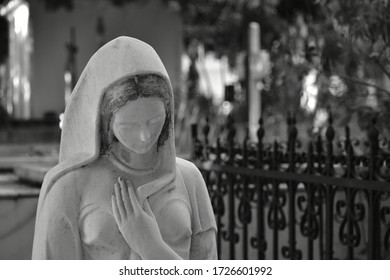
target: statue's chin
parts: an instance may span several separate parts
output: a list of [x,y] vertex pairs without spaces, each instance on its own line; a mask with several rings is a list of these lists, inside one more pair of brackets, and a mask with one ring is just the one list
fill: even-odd
[[130,149],[131,151],[137,154],[141,154],[140,155],[148,153],[150,150],[150,148],[145,149],[147,148],[143,149],[136,149],[138,150],[134,149]]
[[129,151],[140,155],[148,153],[151,149],[153,145],[154,144],[150,144],[146,145],[133,146],[125,145],[124,145],[127,150],[129,150]]

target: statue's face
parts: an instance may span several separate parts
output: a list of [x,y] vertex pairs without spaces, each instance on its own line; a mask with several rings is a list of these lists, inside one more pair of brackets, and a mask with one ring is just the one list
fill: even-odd
[[122,145],[123,145],[128,149],[136,153],[141,154],[147,153],[157,141],[165,121],[166,114],[163,102],[157,98],[141,98],[129,102],[123,106],[114,114],[112,124],[113,133]]

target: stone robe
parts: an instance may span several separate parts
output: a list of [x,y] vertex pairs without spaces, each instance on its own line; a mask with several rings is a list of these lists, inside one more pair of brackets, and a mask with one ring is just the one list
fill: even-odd
[[[173,122],[170,126],[169,138],[159,150],[157,156],[161,163],[157,170],[147,174],[134,174],[115,166],[108,156],[100,156],[100,104],[105,88],[120,78],[142,74],[157,74],[165,78],[170,85],[169,78],[161,61],[152,47],[136,39],[127,37],[120,37],[104,45],[91,59],[84,70],[72,94],[71,100],[66,109],[60,147],[59,164],[50,170],[45,177],[39,199],[33,248],[33,259],[140,259],[137,253],[129,247],[119,231],[112,212],[111,199],[114,184],[119,176],[131,180],[143,175],[144,183],[136,189],[136,194],[141,207],[147,199],[155,217],[164,241],[183,259],[216,259],[216,224],[206,186],[198,169],[192,163],[175,157]],[[172,88],[170,94],[171,113],[173,111]]]

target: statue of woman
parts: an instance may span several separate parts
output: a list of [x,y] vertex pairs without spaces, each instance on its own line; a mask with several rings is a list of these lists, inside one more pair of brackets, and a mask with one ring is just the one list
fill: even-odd
[[33,259],[216,259],[216,225],[206,186],[198,169],[192,163],[175,157],[173,125],[173,95],[168,75],[157,53],[146,43],[130,37],[120,37],[108,43],[96,52],[85,68],[72,94],[71,100],[66,109],[60,147],[59,163],[46,174],[39,199],[33,249]]

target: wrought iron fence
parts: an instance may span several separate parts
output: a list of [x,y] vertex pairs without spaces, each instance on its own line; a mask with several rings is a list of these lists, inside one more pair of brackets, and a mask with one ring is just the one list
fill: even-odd
[[192,159],[202,173],[207,185],[215,214],[218,229],[217,240],[219,258],[239,259],[390,259],[390,163],[389,142],[379,136],[374,119],[366,140],[362,141],[351,138],[349,130],[346,126],[344,139],[336,141],[332,115],[330,114],[324,140],[321,135],[304,146],[299,143],[295,117],[288,116],[288,139],[286,143],[276,142],[269,144],[263,143],[265,133],[261,119],[257,133],[258,142],[250,142],[247,135],[242,143],[235,142],[236,130],[232,119],[228,122],[225,141],[219,137],[213,145],[208,141],[209,125],[204,126],[199,136],[197,124],[192,125]]

